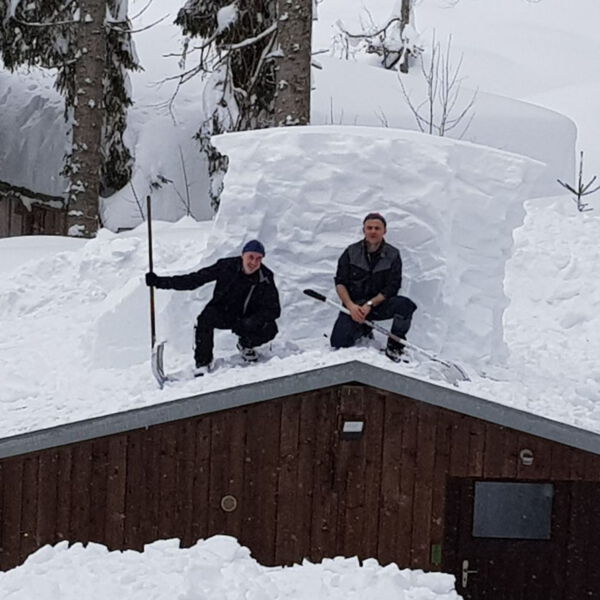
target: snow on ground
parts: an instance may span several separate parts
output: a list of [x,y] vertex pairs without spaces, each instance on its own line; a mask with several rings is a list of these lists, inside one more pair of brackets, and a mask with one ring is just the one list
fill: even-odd
[[[573,121],[559,113],[536,105],[479,90],[473,110],[457,128],[449,131],[448,136],[527,156],[547,164],[547,169],[531,191],[532,197],[553,194],[557,191],[556,178],[573,181],[577,129]],[[417,130],[415,117],[406,104],[396,72],[377,68],[361,62],[345,61],[330,57],[318,57],[322,69],[314,71],[315,89],[312,96],[312,125],[362,125]],[[419,68],[415,68],[402,78],[406,89],[414,105],[420,104],[427,98],[424,79]],[[473,95],[474,90],[464,86],[460,92],[455,115],[467,106]],[[440,123],[439,108],[433,122]],[[465,128],[472,115],[471,123]]]
[[[564,0],[506,0],[491,2],[471,0],[422,0],[415,3],[415,21],[423,42],[427,45],[434,32],[437,40],[445,42],[451,34],[455,58],[462,56],[463,86],[483,92],[536,103],[563,114],[576,122],[580,133],[578,147],[587,153],[596,173],[600,167],[600,142],[597,135],[598,127],[597,94],[592,93],[600,82],[600,37],[598,33],[599,3],[595,0],[580,0],[570,3],[566,13]],[[360,31],[360,22],[369,23],[369,13],[376,23],[386,23],[394,3],[377,0],[327,0],[319,5],[319,19],[314,29],[314,48],[329,48],[332,39],[339,31],[335,24],[340,18],[348,31]]]
[[[189,218],[176,225],[164,225],[156,230],[155,271],[164,274],[194,270],[225,255],[236,255],[247,240],[258,236],[267,248],[266,263],[274,269],[282,294],[283,316],[279,322],[281,333],[267,354],[273,359],[239,379],[226,369],[204,381],[189,382],[164,394],[157,393],[148,368],[148,291],[142,279],[148,263],[145,226],[124,236],[104,231],[75,252],[60,252],[26,264],[6,275],[0,283],[0,323],[6,342],[0,349],[4,385],[0,405],[7,414],[0,427],[0,434],[9,434],[75,420],[248,381],[247,377],[268,378],[322,362],[339,361],[355,355],[350,351],[331,354],[323,335],[329,332],[336,312],[301,295],[306,286],[332,295],[336,260],[346,246],[360,238],[362,216],[373,209],[384,213],[390,222],[390,241],[399,245],[404,256],[405,293],[420,305],[410,339],[432,351],[440,351],[477,369],[484,363],[502,364],[505,356],[501,320],[507,301],[503,291],[504,265],[512,250],[512,230],[523,221],[522,205],[541,167],[525,158],[486,148],[427,135],[379,128],[310,127],[224,135],[216,141],[231,157],[219,215],[214,222],[197,223]],[[195,292],[157,291],[158,336],[168,338],[169,366],[191,363],[194,321],[212,290],[208,285]],[[234,352],[235,336],[223,333],[217,339],[221,355]],[[393,365],[383,356],[376,357],[386,369]],[[6,248],[14,252],[14,243],[7,241]],[[374,352],[364,349],[367,362]],[[306,348],[314,354],[299,355]],[[488,176],[501,171],[502,177]]]
[[581,214],[576,211],[570,197],[561,197],[533,200],[527,204],[527,216],[523,227],[515,232],[515,251],[507,266],[505,288],[511,302],[505,315],[505,337],[510,350],[510,358],[506,368],[490,374],[498,378],[500,382],[482,381],[477,384],[477,393],[538,414],[545,414],[558,421],[565,422],[600,432],[600,365],[598,361],[600,350],[600,253],[597,242],[600,235],[600,215],[597,211]]
[[29,557],[23,565],[0,575],[0,597],[13,600],[102,600],[121,598],[129,600],[162,600],[169,598],[180,600],[228,599],[233,600],[455,600],[460,598],[454,590],[454,576],[400,568],[393,563],[382,568],[374,558],[360,562],[355,558],[332,558],[315,564],[307,561],[291,567],[266,567],[255,561],[246,547],[241,546],[234,538],[220,535],[199,542],[190,548],[180,549],[178,539],[159,541],[145,546],[144,551],[109,552],[105,546],[94,544],[68,546],[64,541],[54,547],[46,546]]
[[[265,353],[265,362],[249,367],[233,364],[235,337],[227,332],[217,332],[217,357],[226,365],[208,377],[174,384],[159,392],[149,370],[148,291],[142,280],[148,264],[145,226],[119,236],[104,229],[99,236],[73,251],[72,240],[56,238],[29,238],[16,245],[12,239],[0,240],[0,264],[6,267],[0,285],[0,368],[3,374],[3,389],[0,401],[0,437],[248,383],[301,372],[323,366],[357,360],[420,378],[439,378],[427,362],[395,365],[374,349],[362,346],[332,353],[324,334],[329,332],[336,312],[316,309],[314,320],[304,318],[304,338],[300,342],[285,329]],[[516,231],[514,256],[507,264],[506,293],[512,302],[505,313],[505,338],[510,351],[508,365],[494,364],[484,367],[487,375],[459,385],[462,390],[600,433],[600,410],[595,402],[600,392],[600,373],[596,358],[600,350],[598,277],[600,220],[594,213],[577,214],[568,197],[530,201],[525,225]],[[158,273],[184,272],[196,267],[206,254],[225,255],[236,246],[236,239],[207,249],[207,240],[223,239],[210,225],[187,219],[175,224],[155,223],[155,262]],[[169,336],[166,365],[171,370],[190,364],[194,316],[200,311],[208,289],[195,292],[157,291],[158,337]],[[358,216],[331,242],[323,265],[295,241],[290,244],[299,265],[291,276],[307,283],[316,270],[324,283],[335,251],[356,238],[352,226]],[[268,235],[266,263],[286,265],[274,244],[276,232],[260,232]],[[286,296],[285,312],[293,316],[300,296]],[[312,239],[312,229],[302,229],[299,224],[293,240]],[[426,328],[428,314],[417,311],[415,330]],[[248,210],[247,228],[255,227],[251,215]],[[419,274],[406,271],[407,283]],[[14,257],[14,269],[5,256]],[[23,265],[21,255],[31,259]],[[33,258],[37,246],[41,256]]]
[[[33,246],[8,240],[0,241],[0,267],[13,271],[0,283],[0,315],[3,331],[0,353],[4,387],[0,404],[3,436],[171,398],[357,358],[424,376],[417,368],[391,365],[364,347],[331,354],[322,335],[330,330],[330,321],[320,324],[313,339],[303,341],[303,355],[294,341],[281,335],[271,351],[271,360],[251,370],[236,368],[215,373],[207,383],[191,382],[159,394],[147,370],[148,318],[144,308],[148,293],[141,280],[147,264],[144,227],[118,239],[107,231],[78,251],[60,242],[36,240],[45,256],[14,271],[16,265],[37,254]],[[569,199],[530,201],[524,227],[516,233],[516,252],[508,267],[505,292],[512,302],[504,316],[506,340],[511,351],[510,369],[485,367],[497,381],[481,378],[463,389],[600,432],[593,400],[598,394],[599,376],[592,357],[597,356],[596,303],[598,217],[595,212],[579,215]],[[541,103],[576,119],[586,143],[587,167],[591,174],[598,163],[597,114],[593,101],[599,78],[596,20],[600,5],[594,0],[579,0],[565,20],[562,0],[546,0],[542,3],[511,0],[489,6],[475,0],[462,0],[450,9],[444,0],[425,0],[416,6],[417,25],[426,39],[436,29],[439,40],[452,31],[455,49],[464,52],[464,69],[469,87]],[[139,156],[133,185],[142,200],[150,183],[160,175],[175,181],[154,194],[155,216],[173,218],[185,213],[184,161],[190,177],[201,177],[202,168],[191,157],[195,150],[186,132],[199,117],[200,87],[194,84],[182,87],[171,115],[166,107],[176,85],[163,79],[172,73],[178,58],[164,55],[179,47],[180,37],[171,15],[161,24],[136,34],[137,49],[147,70],[132,76],[136,104],[127,133]],[[46,159],[63,155],[59,100],[46,74],[33,78],[1,72],[0,151],[0,179],[11,164],[12,181],[39,189],[38,176],[56,177],[56,166]],[[184,221],[157,231],[157,264],[169,271],[184,271],[199,265],[209,234],[205,226]],[[159,335],[182,332],[169,340],[167,359],[173,367],[188,359],[192,340],[192,323],[175,322],[169,292],[158,294]],[[333,22],[340,16],[348,27],[357,21],[363,3],[331,0],[319,5],[321,19],[315,25],[315,47],[329,46]],[[171,2],[156,0],[134,24],[140,29],[173,10]],[[131,224],[140,217],[133,198],[124,196],[113,208]],[[400,236],[398,242],[407,257],[407,289],[414,285],[421,272]],[[191,294],[175,302],[191,315],[199,310],[201,295]],[[364,1],[376,19],[387,17],[392,3]],[[379,107],[378,98],[359,94],[370,116]],[[231,336],[217,339],[222,353],[233,353]],[[344,106],[333,106],[331,124],[343,116]],[[35,124],[58,133],[40,138]],[[376,90],[356,76],[357,89]],[[425,322],[415,324],[415,334],[427,330]],[[7,157],[19,156],[20,171]],[[132,14],[146,2],[134,0]],[[549,116],[546,125],[550,128],[560,121]],[[19,119],[13,107],[27,107]],[[194,188],[193,201],[200,201],[199,188]],[[573,142],[566,128],[565,147]],[[226,249],[233,249],[237,240],[231,239]],[[357,99],[349,93],[348,107]],[[388,74],[368,66],[379,76]],[[373,192],[365,185],[365,198]]]
[[[218,370],[209,377],[183,382],[159,392],[149,367],[150,338],[148,290],[143,282],[148,253],[146,231],[144,226],[121,236],[105,231],[75,252],[68,238],[62,250],[56,243],[40,246],[40,256],[5,272],[0,285],[0,327],[3,333],[0,345],[0,367],[3,385],[0,400],[0,438],[88,418],[313,369],[318,367],[362,358],[382,367],[391,367],[388,359],[366,347],[331,353],[322,334],[330,329],[331,321],[314,326],[315,338],[303,345],[304,353],[298,353],[298,345],[282,334],[265,353],[267,361],[253,367],[235,366]],[[175,224],[155,224],[155,264],[171,272],[185,271],[195,267],[206,245],[207,225],[187,219]],[[176,321],[185,334],[168,338],[166,365],[170,370],[191,364],[193,321],[186,318],[202,310],[197,293],[179,292],[184,312]],[[169,332],[170,323],[165,311],[174,292],[157,291],[157,331],[161,339]],[[217,358],[221,361],[237,355],[234,335],[217,331]],[[15,255],[15,247],[10,240],[0,240],[0,255]],[[399,370],[419,374],[419,367],[395,366]],[[24,247],[22,251],[31,256],[35,249]]]

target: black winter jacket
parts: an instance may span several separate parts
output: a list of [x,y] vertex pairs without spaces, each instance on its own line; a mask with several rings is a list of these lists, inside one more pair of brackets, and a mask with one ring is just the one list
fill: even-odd
[[381,293],[386,299],[397,295],[402,279],[402,263],[399,251],[393,246],[384,241],[373,258],[369,260],[365,241],[362,240],[347,247],[339,259],[335,279],[335,285],[341,284],[345,286],[353,302],[361,304]]
[[242,257],[232,257],[218,260],[215,264],[185,275],[158,277],[156,281],[156,287],[164,289],[187,290],[192,290],[212,281],[216,282],[212,298],[207,306],[212,306],[217,308],[232,319],[251,318],[257,322],[262,323],[276,320],[281,314],[279,298],[272,271],[263,265],[253,274],[247,275],[243,272]]

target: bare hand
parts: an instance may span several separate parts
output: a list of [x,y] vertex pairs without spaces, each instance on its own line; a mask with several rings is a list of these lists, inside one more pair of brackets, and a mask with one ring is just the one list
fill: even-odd
[[366,306],[361,306],[356,304],[352,304],[349,308],[350,314],[353,320],[359,323],[363,323],[369,311],[370,307]]

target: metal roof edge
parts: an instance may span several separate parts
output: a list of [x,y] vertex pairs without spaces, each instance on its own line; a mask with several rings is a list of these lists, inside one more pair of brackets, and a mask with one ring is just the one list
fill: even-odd
[[600,434],[519,409],[465,393],[458,390],[402,375],[363,363],[358,363],[355,373],[356,378],[363,384],[400,394],[428,404],[477,418],[492,423],[600,455]]
[[337,385],[355,382],[405,396],[435,406],[470,416],[600,455],[600,435],[595,433],[484,399],[450,388],[358,361],[352,361],[347,363],[332,365],[248,384],[97,417],[0,439],[0,459],[20,455],[183,419]]

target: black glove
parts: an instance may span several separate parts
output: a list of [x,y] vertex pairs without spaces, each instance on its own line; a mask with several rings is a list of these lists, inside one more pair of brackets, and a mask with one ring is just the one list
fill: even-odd
[[150,287],[157,287],[159,279],[159,278],[153,271],[146,273],[145,277],[146,285]]

